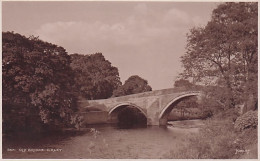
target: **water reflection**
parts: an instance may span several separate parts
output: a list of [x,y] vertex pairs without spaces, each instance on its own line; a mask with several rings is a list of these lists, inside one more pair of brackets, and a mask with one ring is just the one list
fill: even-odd
[[[82,158],[87,159],[93,158],[100,159],[110,159],[115,158],[119,159],[132,158],[130,159],[138,158],[142,159],[143,158],[151,159],[166,158],[168,153],[175,150],[182,144],[187,134],[195,132],[191,129],[176,128],[169,126],[162,128],[155,126],[147,126],[147,128],[132,128],[128,129],[120,128],[115,125],[90,125],[89,127],[81,129],[81,131],[77,131],[65,130],[59,133],[39,136],[31,136],[26,138],[20,137],[13,137],[3,136],[3,158],[7,159],[18,158],[54,159],[78,159]],[[45,152],[19,152],[18,148],[46,149],[50,148],[55,149],[61,149],[61,151],[51,152],[43,151]],[[7,151],[8,148],[12,148],[18,150],[14,152]]]

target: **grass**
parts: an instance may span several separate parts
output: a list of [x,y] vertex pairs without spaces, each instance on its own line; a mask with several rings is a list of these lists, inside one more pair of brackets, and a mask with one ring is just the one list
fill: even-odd
[[[171,151],[168,157],[176,159],[230,159],[249,158],[256,159],[257,157],[257,141],[257,129],[253,128],[247,129],[241,132],[235,131],[234,126],[231,120],[226,119],[220,121],[215,119],[211,119],[206,121],[206,125],[202,128],[198,134],[188,135],[183,139],[183,143],[180,149],[176,151]],[[250,155],[245,152],[249,151]]]

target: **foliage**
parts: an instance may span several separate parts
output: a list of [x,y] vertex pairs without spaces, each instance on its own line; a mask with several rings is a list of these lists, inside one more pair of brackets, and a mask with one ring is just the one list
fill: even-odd
[[80,130],[80,129],[83,125],[84,120],[82,119],[84,119],[83,116],[77,113],[76,113],[72,115],[71,114],[70,123],[70,124],[74,125],[75,128],[79,130]]
[[[33,36],[27,38],[21,35],[10,32],[2,32],[2,39],[3,48],[2,67],[2,73],[3,77],[2,81],[3,93],[3,126],[4,130],[12,129],[13,130],[24,127],[29,127],[33,124],[30,120],[36,117],[35,121],[40,120],[45,124],[55,126],[61,126],[68,123],[70,114],[76,110],[75,101],[76,101],[73,95],[69,93],[71,85],[73,84],[73,80],[71,79],[72,71],[70,67],[70,58],[65,49],[56,45],[44,42]],[[17,121],[11,121],[15,117]]]
[[[185,140],[183,140],[184,143],[178,151],[173,151],[169,154],[170,158],[179,159],[236,159],[240,158],[242,153],[237,153],[236,149],[237,150],[245,150],[248,145],[253,143],[257,148],[257,130],[255,129],[247,131],[244,133],[236,133],[233,126],[232,121],[224,119],[220,121],[214,120],[208,120],[205,126],[201,128],[198,134],[193,134],[187,135]],[[247,137],[251,135],[253,137]],[[257,155],[254,156],[257,157]]]
[[172,121],[185,120],[204,119],[208,118],[212,116],[212,111],[208,110],[206,110],[198,108],[185,108],[183,109],[173,109],[169,115],[168,117],[168,121]]
[[73,90],[79,95],[84,97],[88,99],[103,99],[111,97],[114,89],[121,85],[121,81],[120,81],[118,69],[115,67],[113,67],[109,61],[105,59],[102,53],[94,53],[96,54],[86,55],[72,54],[71,57],[72,61],[71,66],[75,75],[74,74],[75,85],[73,86]]
[[239,109],[234,108],[230,108],[230,109],[215,111],[214,115],[213,116],[214,119],[219,120],[223,119],[228,120],[234,123],[237,118],[238,118],[240,114],[238,110]]
[[189,88],[193,86],[193,84],[188,81],[190,80],[180,79],[178,81],[177,79],[174,83],[174,87],[184,87]]
[[[188,97],[179,102],[175,107],[176,108],[181,110],[181,116],[179,116],[175,118],[173,118],[173,115],[175,115],[172,111],[171,118],[171,119],[175,119],[174,120],[178,118],[181,120],[194,119],[205,119],[209,117],[211,117],[213,112],[208,103],[208,99],[207,98],[203,98],[203,100],[198,103],[198,98],[196,97]],[[176,88],[181,88],[190,89],[192,88],[201,90],[205,90],[204,87],[199,86],[192,83],[188,80],[183,79],[179,79],[175,81],[174,86]],[[194,112],[190,112],[192,111],[192,108],[194,108],[198,110],[200,112],[196,112],[196,115]],[[184,117],[185,113],[187,113],[186,116],[185,115]],[[188,109],[191,108],[190,110]]]
[[123,85],[118,88],[113,92],[113,96],[115,96],[115,97],[127,95],[139,93],[150,91],[152,91],[152,89],[150,85],[148,85],[148,82],[142,78],[136,75],[134,75],[130,77],[125,81],[124,85]]
[[184,99],[178,103],[175,107],[176,108],[184,109],[185,108],[198,108],[199,106],[198,102],[198,98],[196,97],[191,97]]
[[247,112],[241,116],[237,118],[236,122],[235,120],[235,126],[234,124],[235,129],[242,131],[243,130],[247,128],[256,128],[258,125],[258,111],[249,111]]
[[229,107],[228,101],[229,103],[229,98],[228,96],[229,92],[227,88],[216,86],[207,86],[201,90],[203,91],[205,96],[203,98],[201,101],[203,108],[208,108],[212,110],[213,110],[214,113],[217,112],[229,109],[230,105]]
[[258,36],[257,20],[258,10],[257,3],[252,2],[248,3],[236,3],[232,2],[230,3],[225,3],[220,5],[215,9],[213,11],[211,19],[205,27],[199,27],[191,29],[188,35],[187,52],[181,59],[182,62],[185,69],[183,73],[181,74],[183,78],[192,78],[196,82],[203,83],[209,85],[217,85],[226,90],[222,93],[226,99],[224,103],[227,106],[232,107],[236,104],[241,104],[241,101],[247,102],[249,96],[253,96],[255,101],[257,97],[257,56],[257,34]]

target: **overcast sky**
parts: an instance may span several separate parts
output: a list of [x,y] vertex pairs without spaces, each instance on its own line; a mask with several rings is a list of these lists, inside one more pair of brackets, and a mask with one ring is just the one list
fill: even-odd
[[110,61],[112,65],[118,68],[121,80],[123,82],[132,75],[138,75],[147,80],[154,90],[157,89],[171,88],[176,78],[181,71],[180,57],[185,53],[186,35],[193,26],[204,26],[210,19],[211,13],[218,3],[202,2],[157,2],[2,2],[2,31],[13,31],[26,36],[32,35],[41,37],[40,39],[56,44],[65,48],[69,54],[75,53],[84,54],[89,54],[98,52],[102,52],[106,59]]

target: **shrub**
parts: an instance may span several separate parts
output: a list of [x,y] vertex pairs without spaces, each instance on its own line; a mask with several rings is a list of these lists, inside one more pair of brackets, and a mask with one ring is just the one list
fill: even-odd
[[215,112],[214,119],[219,120],[224,120],[222,119],[227,120],[229,120],[233,122],[239,117],[239,113],[237,109],[233,108],[228,109],[223,111],[220,111],[216,113]]
[[70,124],[73,125],[74,125],[75,128],[79,130],[80,130],[81,126],[82,127],[84,120],[83,116],[81,116],[81,115],[77,113],[72,115],[71,116]]
[[258,125],[258,116],[257,111],[249,111],[239,117],[237,119],[234,126],[236,130],[241,131],[247,128],[252,128],[250,127],[256,128]]

